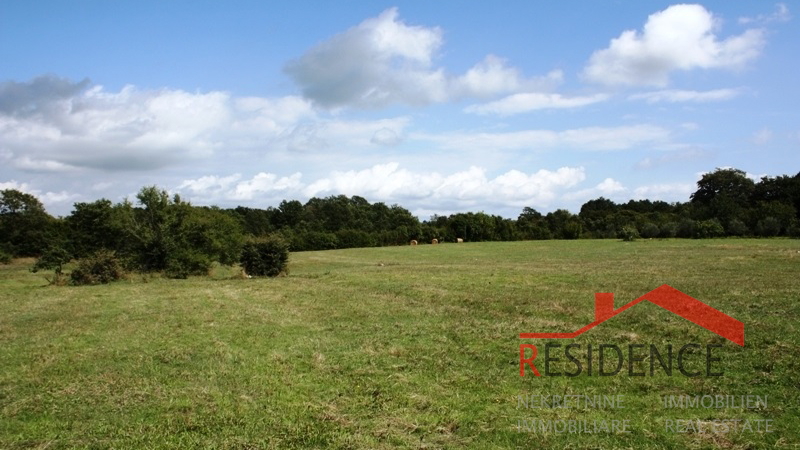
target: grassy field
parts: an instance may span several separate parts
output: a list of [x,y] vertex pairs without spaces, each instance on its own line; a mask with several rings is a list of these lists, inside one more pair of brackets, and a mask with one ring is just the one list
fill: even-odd
[[[234,271],[220,268],[209,277],[179,280],[133,276],[129,281],[93,287],[48,287],[42,275],[28,272],[31,260],[0,267],[0,448],[209,448],[232,449],[286,448],[799,448],[800,440],[800,240],[736,240],[617,241],[612,240],[452,244],[292,253],[289,276],[273,279],[234,279]],[[594,321],[594,292],[614,292],[618,306],[666,283],[745,323],[746,345],[742,348],[646,301],[571,341],[582,344],[655,344],[659,346],[718,343],[723,377],[631,376],[519,377],[519,349],[521,332],[570,332]],[[663,409],[661,395],[756,395],[768,397],[766,408]],[[629,433],[528,432],[519,424],[528,419],[559,420],[629,419]],[[519,407],[519,396],[540,395],[625,395],[624,409]],[[667,419],[701,419],[707,425],[715,419],[772,420],[772,432],[718,430],[709,425],[698,432],[677,433],[665,430]]]

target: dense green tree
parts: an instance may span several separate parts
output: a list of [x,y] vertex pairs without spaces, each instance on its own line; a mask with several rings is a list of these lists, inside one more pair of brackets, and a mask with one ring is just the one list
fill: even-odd
[[525,207],[517,219],[517,223],[516,227],[521,239],[534,240],[551,239],[552,235],[544,216],[533,208]]
[[755,183],[747,177],[745,172],[737,169],[718,169],[713,172],[705,174],[697,183],[698,189],[691,196],[691,201],[697,208],[696,219],[705,220],[715,218],[724,223],[728,223],[731,219],[740,219],[746,216],[748,206],[755,188]]
[[792,177],[784,175],[775,177],[764,176],[755,186],[752,195],[752,203],[754,206],[760,203],[769,202],[777,202],[792,206],[797,214],[796,218],[800,219],[800,172]]
[[257,238],[252,238],[245,242],[242,249],[240,261],[241,265],[249,276],[265,276],[274,277],[286,272],[289,258],[289,246],[285,240],[277,235],[270,235]]
[[42,254],[51,246],[51,242],[62,239],[62,232],[59,221],[50,216],[45,210],[41,202],[33,195],[14,189],[0,190],[0,244],[6,252],[16,256],[38,256]]
[[65,219],[68,230],[68,237],[73,255],[79,258],[92,254],[102,249],[119,250],[124,242],[125,235],[123,209],[114,206],[110,200],[102,199],[87,203],[75,203],[72,213]]
[[278,210],[280,213],[278,216],[277,226],[280,228],[284,227],[297,228],[303,219],[304,215],[304,208],[302,203],[296,200],[287,201],[285,200],[279,204]]
[[168,275],[180,278],[193,274],[200,274],[207,271],[213,261],[218,261],[224,264],[230,264],[238,260],[242,242],[241,226],[230,216],[215,208],[196,208],[185,202],[177,195],[171,198],[166,191],[151,186],[143,188],[137,195],[140,207],[134,207],[128,203],[122,205],[127,222],[125,227],[128,244],[124,251],[135,267],[145,271],[165,271]]

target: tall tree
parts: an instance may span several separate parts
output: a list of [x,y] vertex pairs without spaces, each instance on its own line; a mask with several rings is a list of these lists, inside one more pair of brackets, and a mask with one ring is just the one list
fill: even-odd
[[16,256],[39,256],[45,251],[53,240],[60,238],[58,231],[58,222],[46,212],[41,202],[33,195],[14,189],[0,190],[0,245],[6,247],[6,251]]
[[725,224],[734,219],[741,220],[747,216],[751,197],[755,187],[754,181],[747,177],[745,172],[737,169],[718,169],[713,172],[705,174],[697,183],[698,189],[691,196],[691,202],[699,207],[697,211],[698,215],[697,219],[706,220],[714,218]]

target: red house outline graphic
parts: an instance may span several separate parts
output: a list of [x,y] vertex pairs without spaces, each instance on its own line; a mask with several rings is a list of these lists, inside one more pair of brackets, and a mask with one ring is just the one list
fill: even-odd
[[744,347],[744,324],[737,320],[668,285],[665,284],[619,308],[614,310],[614,293],[595,293],[595,321],[572,333],[520,333],[520,338],[526,339],[535,338],[547,338],[551,339],[568,338],[574,338],[641,302],[646,300],[682,317],[739,345]]

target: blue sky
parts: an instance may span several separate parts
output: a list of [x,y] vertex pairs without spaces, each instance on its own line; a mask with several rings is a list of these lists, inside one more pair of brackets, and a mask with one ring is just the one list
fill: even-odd
[[800,90],[796,81],[800,35],[793,3],[716,1],[699,4],[630,1],[572,2],[509,1],[498,4],[430,2],[348,2],[172,1],[74,1],[0,2],[0,188],[15,188],[36,194],[53,214],[68,215],[74,202],[132,197],[142,186],[156,184],[197,204],[275,206],[282,200],[345,194],[405,206],[422,218],[460,211],[483,211],[515,218],[525,205],[546,212],[562,207],[577,212],[584,201],[601,196],[622,202],[635,197],[685,202],[701,175],[718,167],[738,167],[754,177],[800,172]]

